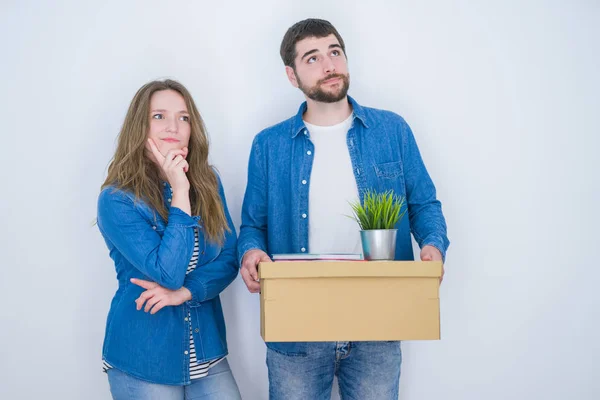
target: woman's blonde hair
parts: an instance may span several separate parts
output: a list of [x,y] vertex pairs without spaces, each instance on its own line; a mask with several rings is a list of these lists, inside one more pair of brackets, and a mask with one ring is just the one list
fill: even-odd
[[219,192],[219,186],[216,174],[208,162],[209,144],[204,123],[188,90],[179,81],[167,80],[149,82],[138,90],[130,105],[118,138],[117,150],[108,168],[108,175],[102,186],[104,188],[109,185],[132,192],[137,198],[145,201],[160,214],[165,221],[168,219],[168,212],[163,199],[163,190],[159,169],[147,155],[146,145],[150,123],[150,105],[152,96],[156,91],[173,90],[180,94],[186,103],[191,127],[187,159],[189,170],[187,176],[190,183],[190,198],[192,214],[201,216],[204,231],[210,241],[223,243],[225,232],[229,230],[227,221]]

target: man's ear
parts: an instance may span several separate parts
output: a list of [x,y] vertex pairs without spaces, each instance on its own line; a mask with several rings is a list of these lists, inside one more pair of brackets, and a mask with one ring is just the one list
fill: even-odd
[[289,66],[286,66],[285,68],[288,79],[293,86],[297,88],[299,87],[297,79],[295,72],[293,68]]

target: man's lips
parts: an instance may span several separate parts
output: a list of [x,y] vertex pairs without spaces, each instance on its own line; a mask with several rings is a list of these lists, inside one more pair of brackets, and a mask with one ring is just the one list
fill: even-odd
[[335,77],[322,81],[322,84],[332,84],[337,83],[342,80],[341,79],[340,77]]

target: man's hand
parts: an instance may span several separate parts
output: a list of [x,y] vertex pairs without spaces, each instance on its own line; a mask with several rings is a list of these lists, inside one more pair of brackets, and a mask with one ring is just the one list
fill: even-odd
[[191,292],[187,288],[183,287],[177,290],[173,290],[167,289],[154,282],[133,278],[130,280],[134,284],[146,289],[135,301],[137,310],[141,310],[145,303],[144,311],[154,314],[164,307],[167,306],[177,306],[182,304],[192,298]]
[[[421,250],[420,257],[422,261],[443,261],[441,253],[436,247],[429,245],[425,245]],[[444,276],[444,269],[442,263],[442,273],[440,279],[440,285],[442,281]]]
[[260,284],[258,281],[258,269],[257,269],[259,262],[271,262],[271,260],[267,254],[263,251],[258,249],[254,249],[246,252],[243,257],[241,268],[241,275],[248,289],[252,293],[256,293],[260,292]]

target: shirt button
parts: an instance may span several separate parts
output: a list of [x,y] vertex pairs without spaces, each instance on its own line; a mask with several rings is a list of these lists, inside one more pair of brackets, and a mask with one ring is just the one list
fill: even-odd
[[156,226],[152,226],[152,229],[155,230],[158,228]]
[[183,321],[186,321],[187,323],[188,319],[187,317],[183,319],[185,320]]
[[188,353],[187,349],[185,352],[184,350],[184,354],[187,355]]
[[302,184],[305,185],[306,185],[307,181],[306,180],[302,180]]
[[197,334],[199,332],[199,328],[196,328],[195,331]]
[[310,151],[311,150],[307,151],[307,155],[311,155],[313,153]]
[[172,199],[170,198],[169,197],[168,202],[171,202]]
[[165,186],[166,188],[167,183],[165,182],[163,182],[163,186]]
[[307,214],[303,213],[302,216],[302,218],[306,218],[307,216]]
[[306,252],[306,250],[303,246],[303,248],[301,248],[301,252]]

